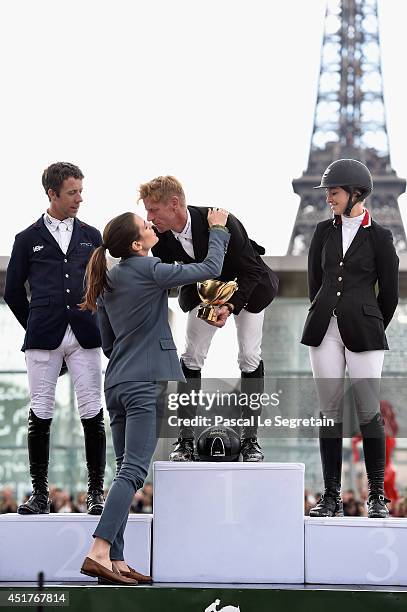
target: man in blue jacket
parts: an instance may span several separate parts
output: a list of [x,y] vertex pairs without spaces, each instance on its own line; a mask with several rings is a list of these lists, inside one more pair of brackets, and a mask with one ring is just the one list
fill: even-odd
[[[89,514],[101,514],[103,507],[103,486],[106,450],[105,432],[101,399],[102,380],[101,369],[101,338],[95,317],[88,311],[80,311],[78,307],[84,292],[84,273],[93,250],[102,243],[101,233],[96,229],[76,219],[82,198],[82,184],[83,174],[78,167],[69,163],[61,162],[50,165],[43,173],[42,183],[49,200],[49,208],[38,220],[16,236],[6,276],[5,301],[26,331],[22,349],[25,353],[30,395],[30,408],[28,422],[28,447],[33,493],[27,502],[19,506],[18,514],[47,514],[50,508],[48,476],[50,427],[55,405],[55,390],[58,376],[68,368],[75,388],[79,412],[84,431],[88,479],[87,509]],[[29,286],[30,301],[27,296],[25,283]]]

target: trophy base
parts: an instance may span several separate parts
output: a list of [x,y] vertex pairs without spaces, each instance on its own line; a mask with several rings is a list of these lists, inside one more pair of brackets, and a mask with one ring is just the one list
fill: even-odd
[[201,305],[198,309],[197,316],[199,318],[208,321],[215,322],[217,321],[217,317],[216,308],[212,306],[205,305]]

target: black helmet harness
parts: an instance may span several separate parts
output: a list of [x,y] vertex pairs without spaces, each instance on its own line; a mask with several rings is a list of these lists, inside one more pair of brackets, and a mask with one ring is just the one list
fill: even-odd
[[[350,217],[351,211],[355,204],[361,201],[367,197],[362,193],[365,191],[362,187],[342,185],[340,187],[346,191],[349,195],[348,202],[343,214],[348,217]],[[356,192],[362,192],[360,196],[358,196],[353,202],[353,196]]]

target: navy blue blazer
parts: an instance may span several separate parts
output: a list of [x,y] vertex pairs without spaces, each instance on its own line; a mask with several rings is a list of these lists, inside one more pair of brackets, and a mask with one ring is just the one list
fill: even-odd
[[104,293],[103,297],[98,300],[98,312],[104,352],[109,359],[105,377],[105,389],[124,382],[135,381],[185,380],[180,365],[168,320],[168,289],[178,285],[201,281],[218,276],[221,271],[225,253],[231,235],[222,230],[213,228],[209,233],[209,240],[207,256],[202,263],[185,264],[163,264],[159,258],[133,255],[123,260],[109,271],[108,276],[112,291]]
[[[88,311],[79,311],[78,304],[82,301],[84,293],[84,273],[91,254],[103,242],[100,232],[95,228],[75,219],[70,243],[66,256],[61,249],[56,240],[46,227],[42,216],[35,223],[16,235],[6,275],[4,299],[26,332],[22,349],[55,349],[60,345],[68,324],[70,324],[77,340],[83,348],[93,348],[101,346],[101,339],[96,317]],[[31,297],[29,302],[25,285],[27,280]]]

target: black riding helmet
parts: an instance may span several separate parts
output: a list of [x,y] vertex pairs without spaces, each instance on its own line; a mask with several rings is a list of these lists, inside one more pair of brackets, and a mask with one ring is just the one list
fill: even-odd
[[[373,182],[371,174],[369,170],[364,164],[357,160],[351,159],[341,159],[333,162],[328,166],[323,174],[320,185],[313,188],[315,189],[341,187],[349,193],[349,197],[348,204],[344,212],[345,216],[349,216],[352,208],[354,204],[365,199],[373,191]],[[353,195],[355,191],[359,191],[361,195],[353,203]]]

